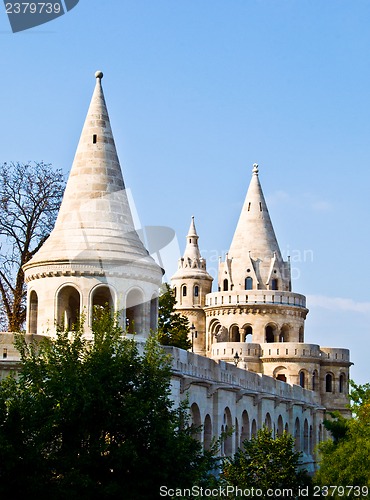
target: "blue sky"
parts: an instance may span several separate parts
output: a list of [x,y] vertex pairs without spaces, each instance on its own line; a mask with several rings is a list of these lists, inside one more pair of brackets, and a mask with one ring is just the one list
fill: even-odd
[[353,362],[352,377],[361,384],[370,380],[366,364],[370,345],[370,303],[367,267],[370,250],[369,216],[370,212],[370,2],[359,0],[109,0],[81,0],[73,10],[53,22],[13,35],[4,9],[0,7],[1,119],[0,129],[1,161],[43,160],[69,171],[94,85],[94,72],[99,68],[105,73],[103,84],[126,184],[130,188],[142,225],[166,225],[175,229],[182,251],[191,215],[195,215],[201,248],[211,270],[216,267],[215,259],[228,250],[250,179],[253,162],[260,164],[260,177],[282,253],[292,255],[294,291],[307,295],[310,311],[306,324],[306,341],[327,346],[351,348]]

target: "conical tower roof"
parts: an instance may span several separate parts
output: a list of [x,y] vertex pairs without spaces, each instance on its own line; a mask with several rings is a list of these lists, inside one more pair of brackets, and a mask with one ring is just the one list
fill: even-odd
[[252,258],[271,258],[275,253],[277,258],[281,260],[281,254],[272,224],[258,175],[259,170],[257,164],[254,164],[252,177],[245,200],[229,251],[229,258],[237,259],[250,252]]
[[42,247],[25,267],[25,269],[53,262],[83,262],[92,266],[119,265],[123,262],[137,262],[140,266],[159,267],[149,255],[135,230],[131,212],[128,201],[120,165],[111,128],[101,82],[103,76],[102,72],[96,72],[96,84],[73,163],[60,209],[54,229]]
[[249,275],[257,278],[258,288],[267,288],[271,283],[271,279],[279,278],[279,289],[288,289],[290,285],[290,273],[289,264],[283,260],[270,217],[259,179],[259,172],[258,165],[254,163],[252,176],[245,200],[233,238],[228,255],[228,261],[231,262],[233,281],[236,286],[244,287],[244,279]]

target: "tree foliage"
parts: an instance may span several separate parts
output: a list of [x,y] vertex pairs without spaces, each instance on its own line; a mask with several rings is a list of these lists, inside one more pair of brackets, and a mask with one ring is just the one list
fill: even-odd
[[48,164],[41,162],[33,165],[18,163],[3,164],[0,168],[0,294],[2,305],[0,317],[1,327],[10,331],[18,331],[22,328],[26,315],[25,301],[26,293],[22,266],[27,263],[40,248],[52,230],[60,205],[64,188],[64,180],[61,170],[55,170]]
[[175,296],[173,291],[167,283],[165,283],[162,288],[162,292],[159,298],[158,338],[162,345],[173,346],[187,350],[192,347],[192,343],[189,339],[190,328],[188,319],[175,310],[176,301]]
[[211,456],[203,453],[200,443],[192,437],[193,431],[187,420],[187,411],[183,406],[175,410],[170,397],[170,362],[155,338],[151,336],[144,347],[123,336],[115,318],[108,312],[103,311],[93,323],[93,341],[89,341],[83,336],[81,324],[74,332],[58,330],[55,340],[47,339],[27,345],[23,337],[18,336],[17,345],[21,355],[21,369],[17,378],[9,377],[0,383],[0,493],[14,497],[63,499],[126,498],[131,500],[159,498],[159,486],[188,487],[201,479],[209,467]]
[[[310,484],[310,480],[306,472],[299,469],[299,463],[300,453],[294,451],[294,438],[289,434],[284,432],[280,437],[272,438],[272,431],[265,427],[258,431],[256,436],[244,441],[243,448],[238,450],[234,457],[229,457],[225,460],[221,477],[228,484],[244,489],[260,489],[267,499],[267,490],[275,490],[284,489],[293,491],[293,496],[284,496],[284,498],[296,498],[299,488]],[[269,494],[268,498],[281,498],[281,495],[276,497]]]
[[[332,433],[333,439],[324,442],[319,445],[319,452],[320,458],[319,469],[315,476],[315,481],[318,485],[349,486],[356,486],[365,488],[362,493],[367,489],[370,495],[370,384],[360,385],[351,382],[352,389],[350,397],[351,401],[351,407],[354,417],[344,422],[344,418],[333,414],[334,420],[325,423],[326,428]],[[351,492],[347,490],[344,496],[339,490],[331,498],[351,498],[368,497],[368,494],[359,494],[357,490]],[[338,437],[338,429],[343,431]]]

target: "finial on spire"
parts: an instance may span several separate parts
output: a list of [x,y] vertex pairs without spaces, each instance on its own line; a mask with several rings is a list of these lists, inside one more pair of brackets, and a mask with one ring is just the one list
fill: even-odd
[[96,78],[101,80],[103,77],[103,72],[101,71],[97,71],[96,70],[95,75]]
[[254,163],[253,166],[253,171],[252,169],[253,174],[258,174],[259,171],[259,167],[257,163]]

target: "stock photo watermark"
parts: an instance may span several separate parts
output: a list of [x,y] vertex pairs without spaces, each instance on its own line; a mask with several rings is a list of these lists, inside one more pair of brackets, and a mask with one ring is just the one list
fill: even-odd
[[8,16],[13,33],[21,32],[49,22],[63,15],[73,9],[79,2],[79,0],[55,0],[48,2],[42,2],[38,1],[34,2],[21,2],[17,0],[4,0],[5,9]]

